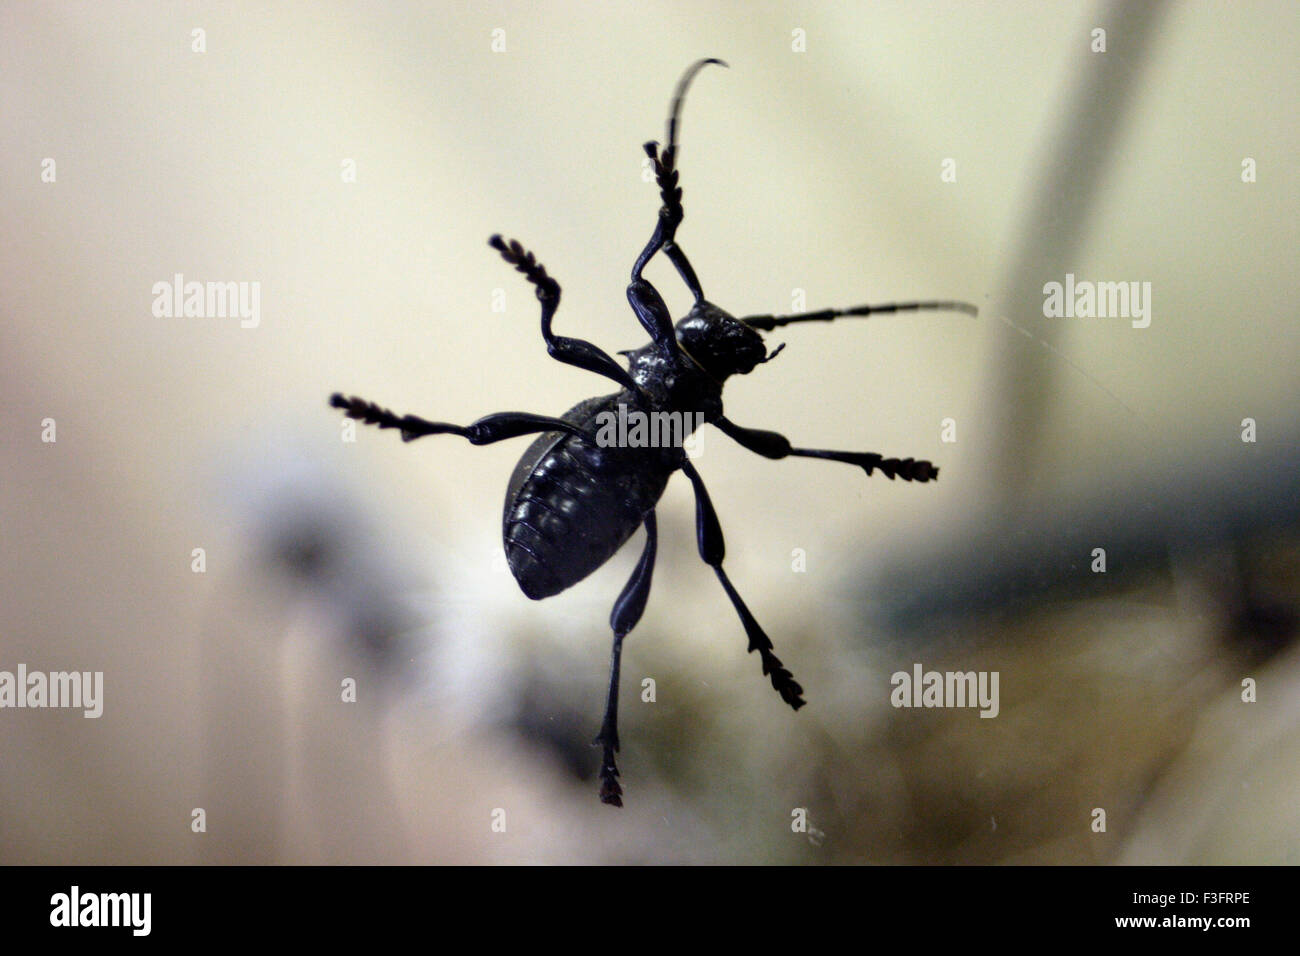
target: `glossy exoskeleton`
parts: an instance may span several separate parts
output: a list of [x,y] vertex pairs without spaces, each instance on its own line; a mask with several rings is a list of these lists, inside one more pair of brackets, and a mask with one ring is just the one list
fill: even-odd
[[[652,237],[634,263],[626,296],[651,342],[627,353],[627,369],[589,341],[555,335],[550,327],[560,299],[560,286],[521,244],[493,236],[489,243],[533,285],[541,305],[541,328],[550,356],[617,382],[618,392],[582,402],[558,418],[522,412],[495,413],[464,427],[395,413],[360,398],[333,394],[329,404],[370,425],[398,429],[405,441],[436,434],[455,434],[479,446],[527,434],[541,433],[521,458],[508,485],[502,533],[508,564],[525,595],[539,601],[580,582],[617,552],[639,527],[645,527],[646,541],[635,571],[614,605],[610,620],[614,636],[605,715],[596,743],[603,747],[600,796],[603,803],[622,805],[615,754],[618,750],[617,707],[622,641],[641,618],[649,593],[656,551],[655,507],[674,471],[681,470],[694,486],[699,554],[716,574],[777,692],[794,710],[804,705],[803,690],[773,652],[773,645],[723,571],[724,540],[716,513],[700,477],[680,441],[701,422],[713,425],[747,449],[771,459],[799,456],[843,462],[906,481],[927,482],[937,478],[938,468],[924,460],[889,458],[873,453],[796,448],[781,434],[738,426],[723,416],[722,387],[729,375],[748,373],[781,351],[768,352],[760,333],[791,324],[898,311],[956,310],[975,314],[974,306],[952,301],[907,302],[783,316],[761,315],[736,318],[706,300],[695,273],[674,237],[684,217],[676,163],[678,117],[687,88],[700,68],[723,61],[708,58],[692,65],[678,84],[670,110],[666,148],[646,143],[663,202]],[[641,274],[652,256],[663,251],[695,299],[690,312],[675,324],[661,295]],[[610,441],[600,426],[620,414],[630,421],[663,413],[678,413],[671,442]]]

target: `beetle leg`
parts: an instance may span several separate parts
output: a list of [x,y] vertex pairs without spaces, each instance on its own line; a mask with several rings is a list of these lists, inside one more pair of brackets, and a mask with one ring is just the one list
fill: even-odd
[[[684,218],[684,209],[681,202],[682,190],[678,184],[679,174],[675,167],[676,145],[671,143],[661,154],[657,142],[647,142],[643,147],[653,166],[662,201],[654,232],[635,262],[632,271],[632,281],[640,280],[645,267],[657,252],[669,245],[675,245],[675,233]],[[683,279],[694,293],[700,286],[680,249],[677,254],[689,272],[690,280],[683,274]]]
[[629,302],[642,325],[650,335],[654,344],[665,357],[676,364],[680,352],[673,323],[667,306],[662,297],[652,284],[641,278],[635,278],[627,288],[627,295]]
[[686,93],[696,74],[707,65],[728,66],[724,61],[711,57],[692,64],[680,80],[671,105],[667,129],[667,145],[661,153],[657,142],[646,143],[643,148],[652,162],[663,205],[652,237],[634,264],[632,278],[634,282],[639,281],[645,266],[661,248],[675,267],[697,302],[702,301],[704,297],[699,281],[684,253],[675,243],[675,233],[683,220],[682,191],[678,184],[679,174],[676,169],[677,135],[680,114]]
[[619,774],[614,755],[619,749],[617,717],[621,651],[623,639],[637,624],[644,610],[650,589],[657,546],[657,534],[655,514],[652,509],[645,518],[646,540],[642,555],[633,574],[617,600],[611,613],[610,624],[614,634],[606,707],[601,730],[594,743],[603,746],[600,797],[603,803],[620,806],[622,790],[617,778]]
[[664,244],[663,250],[675,267],[683,281],[688,287],[697,303],[704,300],[704,294],[698,279],[684,253],[675,242],[669,241]]
[[562,419],[522,412],[503,412],[487,415],[466,426],[428,421],[413,415],[399,416],[389,410],[355,396],[348,398],[336,392],[330,399],[330,406],[345,410],[346,416],[382,428],[396,428],[401,431],[402,439],[408,442],[421,437],[438,434],[454,434],[465,438],[473,444],[482,445],[533,433],[559,431],[585,435],[580,428]]
[[504,241],[500,235],[493,235],[488,242],[505,260],[523,274],[534,287],[541,306],[541,329],[549,354],[558,361],[591,371],[612,379],[624,387],[636,391],[640,391],[629,373],[598,346],[586,340],[555,335],[551,328],[553,318],[558,306],[561,292],[559,284],[548,275],[544,266],[516,240]]
[[671,146],[660,154],[657,143],[645,143],[645,151],[652,161],[664,204],[661,208],[654,233],[634,265],[632,276],[634,280],[640,279],[642,271],[656,252],[662,250],[672,263],[697,302],[702,301],[704,296],[699,279],[684,253],[675,241],[675,233],[684,218],[684,208],[681,202],[682,190],[677,184],[679,175],[675,168],[675,147]]
[[769,459],[781,459],[789,456],[817,458],[842,462],[861,466],[870,477],[875,468],[892,480],[896,478],[923,483],[936,479],[940,469],[927,460],[886,458],[878,454],[812,449],[793,448],[784,436],[775,432],[746,428],[734,424],[724,417],[720,417],[713,424],[743,447]]
[[716,513],[700,476],[688,459],[680,467],[693,484],[697,506],[697,535],[699,551],[702,559],[713,568],[740,618],[749,638],[749,651],[759,650],[764,675],[769,675],[774,688],[795,711],[806,703],[802,696],[802,688],[773,652],[773,644],[751,613],[723,570],[722,564],[725,553],[725,542]]

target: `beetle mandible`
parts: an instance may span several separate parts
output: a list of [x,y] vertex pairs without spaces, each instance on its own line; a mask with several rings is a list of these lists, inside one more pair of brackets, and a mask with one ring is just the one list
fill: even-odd
[[[736,318],[710,302],[675,235],[684,215],[676,165],[678,120],[685,95],[696,74],[706,65],[728,65],[711,57],[692,64],[677,85],[667,121],[667,145],[644,144],[663,200],[653,234],[633,265],[626,298],[652,341],[636,350],[625,351],[627,369],[592,342],[553,334],[552,322],[560,300],[560,286],[520,243],[494,234],[488,243],[533,286],[541,307],[541,329],[550,357],[614,380],[620,391],[583,401],[558,418],[523,412],[495,412],[464,427],[396,413],[363,399],[334,393],[329,404],[364,423],[399,430],[404,441],[440,434],[457,434],[476,446],[541,432],[521,458],[510,480],[504,507],[503,540],[508,565],[524,594],[535,601],[550,597],[580,582],[611,558],[640,526],[647,532],[642,555],[610,614],[613,641],[605,714],[595,743],[602,747],[600,798],[605,804],[623,805],[615,754],[619,749],[617,710],[622,643],[641,617],[650,591],[657,541],[655,508],[673,472],[681,469],[694,487],[698,551],[719,579],[748,636],[748,651],[759,651],[762,670],[784,701],[796,710],[805,703],[801,686],[773,652],[773,645],[723,570],[724,540],[719,521],[701,478],[679,441],[648,445],[603,441],[596,427],[614,413],[650,418],[665,412],[679,415],[678,440],[703,422],[715,426],[742,446],[766,458],[807,457],[847,463],[907,481],[929,482],[940,470],[927,460],[885,458],[875,453],[796,448],[782,434],[739,426],[723,416],[722,387],[729,375],[746,373],[777,356],[784,344],[769,353],[760,334],[786,325],[889,312],[948,309],[976,315],[975,306],[955,301],[914,301],[780,316],[767,314]],[[641,273],[659,251],[667,257],[695,300],[689,313],[675,324],[662,297]]]

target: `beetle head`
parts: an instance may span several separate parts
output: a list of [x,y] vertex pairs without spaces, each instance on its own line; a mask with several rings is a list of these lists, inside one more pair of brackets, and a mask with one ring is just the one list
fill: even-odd
[[677,340],[686,352],[700,364],[708,374],[720,382],[732,374],[746,374],[776,355],[783,346],[769,354],[759,332],[711,303],[700,301],[675,326]]

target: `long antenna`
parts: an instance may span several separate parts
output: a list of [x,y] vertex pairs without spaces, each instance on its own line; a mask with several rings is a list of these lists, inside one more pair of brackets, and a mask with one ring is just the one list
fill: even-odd
[[978,308],[972,304],[950,300],[932,300],[857,306],[847,309],[828,309],[815,312],[781,316],[767,314],[744,317],[739,320],[759,331],[769,331],[777,327],[804,322],[832,321],[842,317],[867,316],[872,314],[925,311],[954,311],[974,316],[978,315]]
[[[667,144],[665,153],[670,154],[675,151],[677,130],[681,108],[687,91],[696,74],[707,65],[719,65],[725,68],[729,68],[728,63],[716,58],[706,58],[698,61],[689,67],[679,82],[674,94],[667,126]],[[665,161],[665,165],[670,165],[669,161]]]

